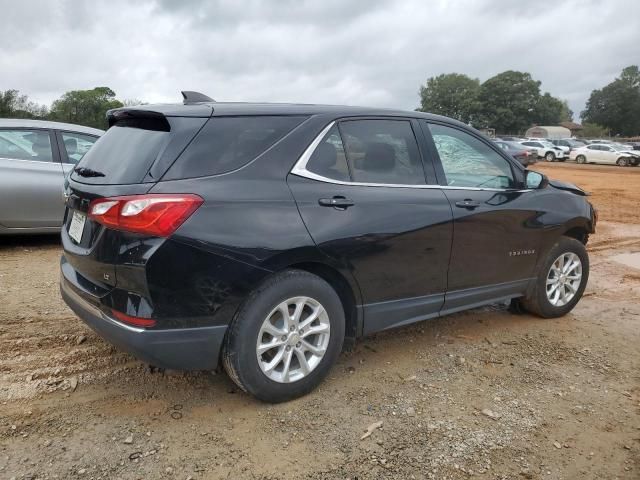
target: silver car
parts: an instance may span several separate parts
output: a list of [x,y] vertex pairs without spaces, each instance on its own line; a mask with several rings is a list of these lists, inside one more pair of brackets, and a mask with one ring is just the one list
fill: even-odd
[[63,190],[65,177],[104,132],[98,129],[70,124],[46,121],[15,119],[0,119],[0,234],[29,233],[48,233],[58,231],[62,223],[64,208]]

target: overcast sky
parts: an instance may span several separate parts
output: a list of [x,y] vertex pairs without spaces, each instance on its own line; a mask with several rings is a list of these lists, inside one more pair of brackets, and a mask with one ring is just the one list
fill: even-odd
[[200,1],[160,0],[154,1],[0,0],[0,90],[15,88],[46,105],[68,90],[110,86],[120,99],[138,99],[148,102],[179,102],[181,90],[199,90],[218,100],[329,103],[414,109],[419,105],[418,88],[430,76],[454,71],[484,80],[506,69],[526,71],[542,82],[542,90],[568,101],[577,119],[592,89],[602,87],[616,77],[624,66],[640,63],[640,0],[598,1],[545,0],[353,1],[346,0]]

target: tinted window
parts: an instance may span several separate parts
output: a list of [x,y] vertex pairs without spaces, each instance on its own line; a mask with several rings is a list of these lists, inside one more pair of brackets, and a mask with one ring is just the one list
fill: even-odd
[[103,173],[104,177],[83,177],[73,172],[73,179],[80,182],[110,184],[125,184],[141,182],[146,173],[163,149],[168,144],[171,135],[169,131],[144,128],[137,128],[143,126],[140,122],[120,121],[108,129],[106,133],[96,141],[92,148],[85,154],[78,166]]
[[425,184],[425,178],[417,144],[410,122],[402,120],[355,120],[341,122],[339,127],[345,147],[347,157],[351,170],[353,181],[357,182],[391,184]]
[[305,117],[295,116],[246,116],[242,117],[214,117],[208,120],[205,125],[185,151],[170,169],[165,178],[169,179],[198,177],[226,173],[237,169],[245,165],[264,152],[303,121]]
[[349,181],[350,177],[347,165],[345,151],[343,145],[337,126],[334,125],[314,151],[307,164],[307,170],[327,178],[342,181]]
[[509,162],[485,143],[469,134],[460,130],[442,125],[433,124],[429,127],[443,167],[447,183],[451,186],[489,188],[511,188],[516,186]]
[[0,130],[0,157],[39,161],[52,162],[52,153],[49,132],[44,130],[27,130],[21,129],[11,130],[8,129],[4,130]]
[[67,163],[77,164],[89,150],[97,140],[97,137],[86,135],[73,133],[61,132],[62,139],[67,158],[63,160]]

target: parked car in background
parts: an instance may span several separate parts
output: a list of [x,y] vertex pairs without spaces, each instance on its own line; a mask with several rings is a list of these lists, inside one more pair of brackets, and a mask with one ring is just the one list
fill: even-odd
[[554,140],[551,140],[551,143],[561,148],[565,151],[565,154],[568,154],[571,150],[575,148],[579,148],[585,145],[585,143],[580,142],[573,139],[558,139]]
[[64,178],[104,132],[93,128],[56,122],[16,119],[0,119],[0,234],[41,233],[49,233],[59,231],[64,216]]
[[521,142],[520,144],[528,147],[532,147],[537,149],[538,157],[543,158],[547,161],[552,162],[557,160],[562,161],[566,160],[566,155],[563,149],[546,140],[538,139],[536,140],[529,140]]
[[538,155],[537,154],[537,149],[524,146],[521,144],[516,142],[502,141],[495,141],[496,145],[510,154],[524,166],[528,166],[537,162]]
[[220,361],[239,388],[267,402],[280,402],[304,395],[320,383],[340,355],[345,339],[350,343],[364,335],[500,301],[513,300],[515,306],[546,318],[565,316],[578,303],[588,281],[589,261],[585,246],[596,225],[595,211],[580,188],[526,169],[477,130],[455,120],[419,112],[340,106],[236,103],[190,103],[186,94],[186,105],[147,105],[110,111],[110,128],[70,175],[60,264],[62,297],[80,318],[111,343],[160,368],[215,369]]
[[570,158],[581,164],[590,163],[609,164],[613,164],[621,166],[637,166],[640,162],[640,154],[628,149],[623,146],[612,144],[592,144],[573,150],[570,154]]

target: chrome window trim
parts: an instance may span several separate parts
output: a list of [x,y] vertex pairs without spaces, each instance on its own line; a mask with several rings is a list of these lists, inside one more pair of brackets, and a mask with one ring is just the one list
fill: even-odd
[[422,184],[423,185],[409,184],[392,184],[374,183],[343,181],[329,178],[307,170],[307,164],[315,150],[326,135],[336,123],[336,121],[332,121],[319,133],[301,155],[289,173],[297,176],[331,184],[350,186],[379,187],[402,188],[427,189],[459,190],[501,192],[517,192],[522,193],[531,191],[534,189],[505,189],[493,188],[471,187],[465,187],[434,185]]

